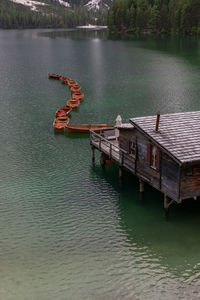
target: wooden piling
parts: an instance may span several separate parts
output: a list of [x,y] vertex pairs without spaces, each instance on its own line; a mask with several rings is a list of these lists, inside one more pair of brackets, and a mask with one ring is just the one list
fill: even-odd
[[167,195],[164,195],[164,207],[165,217],[167,218],[169,214],[169,210],[168,207],[169,209],[168,199]]
[[143,193],[144,191],[144,183],[141,179],[139,182],[139,189],[140,193]]
[[123,176],[123,169],[120,165],[119,167],[119,178],[122,178]]
[[100,157],[100,163],[103,169],[105,166],[106,159],[105,156],[103,152],[101,152]]
[[92,151],[92,162],[95,162],[95,148],[93,147],[91,147]]

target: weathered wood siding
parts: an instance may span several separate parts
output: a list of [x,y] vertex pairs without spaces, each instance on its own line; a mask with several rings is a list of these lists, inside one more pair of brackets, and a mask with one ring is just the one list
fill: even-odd
[[[136,137],[134,128],[133,130],[122,129],[124,130],[120,130],[119,143],[120,148],[124,149],[123,150],[128,152],[128,141],[131,141],[129,140],[136,142]],[[135,157],[129,154],[125,154],[123,158],[123,163],[124,167],[128,169],[133,173],[135,174]]]
[[181,175],[180,194],[182,199],[188,198],[196,196],[200,196],[200,165],[193,165],[195,166],[189,165],[191,166],[183,167],[182,167],[181,171]]
[[161,151],[160,154],[160,168],[161,169],[157,170],[148,165],[147,160],[147,150],[149,142],[148,138],[146,137],[135,128],[131,130],[120,130],[120,137],[119,139],[120,143],[120,147],[126,151],[127,149],[127,144],[128,140],[132,140],[136,142],[137,150],[137,155],[134,162],[132,166],[132,171],[129,167],[130,170],[140,178],[147,182],[154,187],[167,195],[175,200],[179,200],[180,181],[179,170],[180,168],[178,164],[172,160],[169,156],[165,154]]
[[160,189],[160,173],[156,170],[151,167],[147,164],[147,148],[149,143],[148,139],[141,134],[142,133],[137,132],[137,153],[138,151],[136,166],[136,171],[138,176],[139,176],[148,182],[154,187],[157,189]]
[[179,165],[172,160],[169,156],[163,153],[162,152],[161,171],[161,191],[167,195],[175,200],[179,200],[179,194],[180,178],[179,173],[180,175],[180,169]]

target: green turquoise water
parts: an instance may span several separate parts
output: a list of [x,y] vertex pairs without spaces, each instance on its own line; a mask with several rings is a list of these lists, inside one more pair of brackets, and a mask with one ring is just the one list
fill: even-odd
[[119,183],[117,165],[107,166],[105,172],[99,167],[98,156],[93,166],[88,136],[55,134],[52,127],[55,112],[70,96],[69,90],[61,82],[47,79],[47,73],[52,72],[62,74],[78,81],[82,87],[85,97],[78,110],[71,115],[71,124],[92,123],[104,123],[113,124],[118,112],[126,122],[131,117],[155,114],[159,108],[162,113],[199,110],[200,80],[200,42],[195,39],[155,38],[151,37],[128,40],[108,40],[104,31],[79,31],[13,30],[0,32],[0,121],[1,125],[0,138],[0,275],[0,299],[60,299],[200,299],[200,201],[186,201],[181,205],[175,205],[170,208],[170,217],[167,222],[163,215],[163,198],[161,194],[146,186],[143,202],[139,196],[137,179],[129,173],[125,173],[123,184]]

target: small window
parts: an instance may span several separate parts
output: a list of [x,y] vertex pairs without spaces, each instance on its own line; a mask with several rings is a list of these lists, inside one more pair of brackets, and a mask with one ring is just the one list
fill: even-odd
[[157,147],[156,146],[152,146],[151,153],[151,167],[155,169],[156,169],[157,154]]
[[136,142],[131,140],[130,139],[127,143],[127,153],[135,157],[136,155]]
[[130,141],[130,154],[134,155],[135,157],[136,151],[136,145],[134,141]]
[[154,169],[159,171],[160,169],[160,150],[157,146],[153,145],[150,143],[148,143],[147,146],[147,164]]

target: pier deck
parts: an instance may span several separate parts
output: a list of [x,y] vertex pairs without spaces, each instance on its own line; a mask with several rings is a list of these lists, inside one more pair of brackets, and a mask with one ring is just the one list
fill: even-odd
[[129,155],[128,152],[123,149],[119,147],[119,142],[115,139],[114,135],[112,139],[108,136],[109,137],[105,137],[103,132],[99,134],[98,134],[93,131],[91,131],[90,138],[90,143],[93,148],[98,150],[102,153],[104,154],[105,160],[108,159],[113,161],[117,163],[120,167],[124,167],[128,169],[130,171],[135,174],[135,157]]

